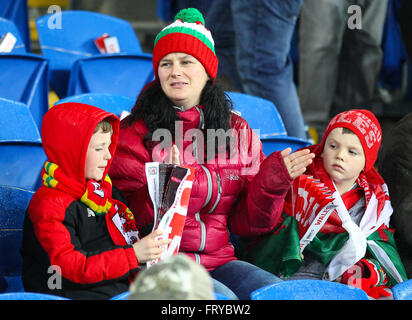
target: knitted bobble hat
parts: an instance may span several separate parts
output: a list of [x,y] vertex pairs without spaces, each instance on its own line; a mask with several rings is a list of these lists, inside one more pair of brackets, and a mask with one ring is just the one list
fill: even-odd
[[365,172],[373,167],[377,158],[378,153],[382,138],[382,131],[379,122],[375,116],[371,111],[363,109],[354,109],[340,113],[333,118],[332,119],[326,129],[320,144],[322,151],[327,137],[332,130],[338,127],[344,127],[349,129],[357,135],[362,145],[365,156]]
[[218,60],[214,48],[214,42],[210,31],[205,26],[205,22],[202,14],[195,8],[184,9],[177,13],[172,24],[165,27],[157,36],[155,40],[153,54],[153,67],[155,72],[156,80],[158,80],[158,68],[160,60],[169,53],[178,52],[183,52],[193,56],[201,62],[211,79],[215,79],[217,74]]

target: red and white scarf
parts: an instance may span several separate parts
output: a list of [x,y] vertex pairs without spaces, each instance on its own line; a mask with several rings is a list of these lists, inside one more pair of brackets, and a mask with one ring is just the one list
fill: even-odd
[[[349,237],[345,244],[330,262],[325,277],[330,280],[334,280],[338,277],[350,267],[365,256],[367,247],[376,247],[376,250],[382,251],[376,246],[371,241],[367,240],[368,236],[379,229],[389,228],[390,217],[393,210],[389,198],[388,189],[383,179],[376,170],[372,168],[366,172],[362,172],[356,182],[358,186],[342,195],[337,191],[333,182],[324,168],[322,159],[320,156],[320,149],[319,145],[314,145],[309,147],[315,155],[314,161],[309,165],[305,174],[311,175],[316,179],[320,179],[333,193],[334,203],[337,207],[328,219],[320,231],[322,233],[340,233],[347,232]],[[359,226],[354,223],[351,218],[348,211],[361,197],[365,197],[365,210]],[[285,212],[288,213],[290,206],[287,198],[285,206]],[[384,255],[383,251],[378,253]],[[390,265],[390,258],[388,262]]]

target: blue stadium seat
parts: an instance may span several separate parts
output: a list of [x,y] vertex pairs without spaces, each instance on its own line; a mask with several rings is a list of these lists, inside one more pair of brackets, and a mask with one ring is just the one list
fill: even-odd
[[259,97],[237,92],[232,92],[228,91],[226,92],[232,101],[234,110],[240,112],[242,117],[246,120],[251,128],[260,130],[260,137],[271,137],[279,135],[286,135],[287,133],[283,121],[274,104],[270,101]]
[[0,143],[15,141],[16,142],[41,142],[41,139],[39,131],[31,113],[26,104],[12,100],[6,99],[0,97]]
[[0,185],[0,272],[0,279],[6,280],[7,284],[5,287],[3,284],[3,290],[12,291],[23,291],[23,287],[21,282],[22,260],[20,253],[20,249],[22,241],[22,232],[25,213],[34,191],[16,187]]
[[19,31],[19,33],[25,45],[25,50],[30,53],[30,33],[29,29],[28,8],[27,0],[0,0],[0,17],[13,21]]
[[412,300],[412,279],[409,279],[394,286],[392,289],[394,300]]
[[99,93],[87,93],[74,96],[70,96],[60,100],[55,103],[55,105],[67,102],[73,102],[82,103],[94,106],[115,114],[120,118],[122,111],[126,111],[130,112],[135,104],[135,99],[127,96],[109,94]]
[[[142,53],[140,43],[131,25],[127,21],[99,13],[84,11],[68,11],[62,11],[60,17],[53,16],[50,14],[36,19],[36,24],[39,37],[39,41],[42,53],[50,61],[51,81],[52,87],[60,98],[66,97],[70,70],[76,60],[100,54],[94,43],[95,39],[106,33],[112,36],[116,36],[118,40],[121,53],[134,54],[138,54]],[[52,23],[52,29],[48,26]],[[59,20],[60,18],[61,26],[59,26]]]
[[31,54],[0,54],[0,97],[11,100],[17,101],[26,104],[32,114],[33,118],[39,129],[41,128],[42,119],[48,108],[48,63],[44,58]]
[[267,156],[276,151],[281,151],[288,147],[292,148],[292,152],[297,151],[295,150],[302,148],[307,147],[312,144],[307,140],[295,137],[285,135],[283,136],[279,135],[279,136],[261,138],[263,149],[264,154]]
[[68,92],[68,96],[78,95],[85,93],[107,93],[128,96],[136,98],[145,85],[154,79],[154,75],[151,55],[144,54],[138,55],[104,55],[78,60],[75,64],[70,75]]
[[111,298],[110,300],[127,300],[129,298],[130,294],[130,293],[131,292],[127,291],[125,292],[124,292]]
[[34,142],[13,141],[9,142],[0,142],[0,184],[12,185],[33,190],[37,190],[41,184],[41,170],[47,158],[43,150],[41,142]]
[[230,300],[229,298],[224,295],[220,293],[214,292],[215,299],[218,300]]
[[66,298],[54,295],[45,294],[41,293],[25,292],[13,292],[9,293],[6,293],[0,294],[0,300],[71,300]]
[[[111,298],[110,300],[127,300],[130,296],[130,292],[128,291],[123,293],[122,293]],[[214,295],[216,300],[229,300],[229,298],[222,294],[218,293],[215,292]]]
[[251,299],[254,300],[368,300],[368,296],[363,290],[345,285],[340,283],[321,280],[287,280],[260,288],[251,293]]
[[0,98],[0,126],[3,130],[0,130],[0,185],[6,185],[35,190],[40,186],[41,182],[40,173],[46,159],[42,146],[40,135],[32,117],[27,108],[24,104],[9,100]]
[[309,146],[311,143],[305,139],[301,139],[296,137],[288,136],[283,121],[274,104],[269,100],[243,93],[233,92],[228,91],[227,93],[233,103],[234,110],[240,112],[242,117],[247,121],[250,127],[254,130],[260,129],[260,136],[263,146],[263,151],[266,156],[275,151],[281,151],[287,147],[291,147],[293,152],[297,149]]
[[25,44],[22,39],[19,31],[13,21],[3,18],[0,17],[0,38],[5,34],[8,32],[12,33],[16,38],[16,43],[12,51],[10,52],[15,53],[26,53],[26,49]]

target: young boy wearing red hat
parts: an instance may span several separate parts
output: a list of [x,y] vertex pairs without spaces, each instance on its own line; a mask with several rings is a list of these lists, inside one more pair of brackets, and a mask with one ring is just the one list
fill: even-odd
[[300,255],[298,225],[291,212],[291,192],[288,194],[281,219],[271,234],[262,238],[244,241],[244,258],[271,272],[290,279],[321,279],[340,282],[361,288],[372,298],[379,298],[392,295],[389,288],[407,279],[405,271],[397,251],[392,230],[389,226],[392,209],[386,184],[374,167],[383,135],[378,121],[371,111],[355,109],[338,114],[330,121],[320,144],[309,147],[315,155],[313,162],[307,168],[306,174],[320,180],[332,193],[333,203],[336,207],[316,236]]

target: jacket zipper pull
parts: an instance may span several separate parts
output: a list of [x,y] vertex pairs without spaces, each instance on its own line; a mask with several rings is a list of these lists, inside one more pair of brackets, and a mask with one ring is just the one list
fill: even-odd
[[204,130],[205,126],[204,119],[204,114],[202,109],[197,106],[196,107],[197,111],[198,110],[200,116],[199,123],[199,128],[202,130]]
[[218,192],[216,200],[213,206],[210,210],[209,213],[212,213],[214,211],[218,204],[220,200],[222,192],[221,179],[220,174],[218,173],[216,173],[218,186]]

